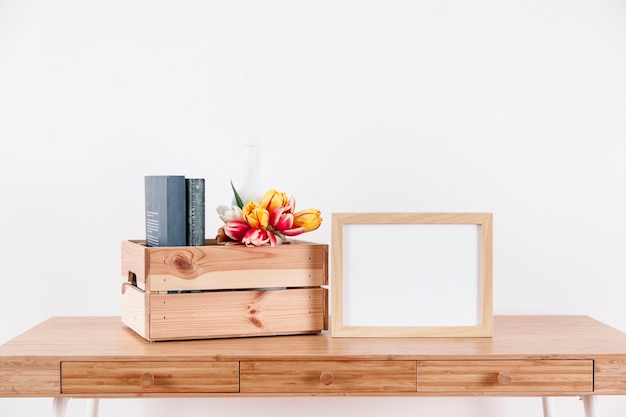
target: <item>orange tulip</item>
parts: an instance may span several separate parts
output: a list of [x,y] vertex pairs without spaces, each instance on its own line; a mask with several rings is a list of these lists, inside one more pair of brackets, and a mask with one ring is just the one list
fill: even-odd
[[294,214],[294,218],[293,227],[295,228],[299,227],[303,227],[305,232],[309,232],[318,229],[322,222],[321,212],[316,209],[311,208],[305,210],[299,211]]
[[286,207],[289,203],[289,199],[286,193],[275,190],[268,190],[264,195],[261,201],[260,205],[270,213],[272,213],[275,208],[280,207]]
[[251,202],[244,206],[242,211],[243,217],[246,223],[252,228],[266,229],[269,223],[269,215],[268,211],[255,202]]

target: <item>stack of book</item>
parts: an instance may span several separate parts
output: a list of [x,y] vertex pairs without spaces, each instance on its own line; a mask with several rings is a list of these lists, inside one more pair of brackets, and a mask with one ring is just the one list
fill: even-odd
[[201,178],[186,178],[180,175],[158,175],[154,176],[145,176],[145,217],[146,245],[151,247],[160,246],[200,246],[205,244],[205,180]]

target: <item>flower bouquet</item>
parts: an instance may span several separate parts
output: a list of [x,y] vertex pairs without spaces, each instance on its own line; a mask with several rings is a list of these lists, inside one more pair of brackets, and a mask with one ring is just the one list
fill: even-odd
[[231,184],[234,194],[234,200],[236,204],[231,206],[220,205],[216,208],[220,218],[225,224],[218,229],[216,240],[218,244],[231,245],[260,246],[268,245],[275,246],[290,237],[315,230],[320,226],[323,219],[319,210],[312,208],[299,211],[295,210],[296,202],[293,196],[289,197],[286,193],[271,189],[266,192],[259,202],[253,200],[244,202],[232,183]]

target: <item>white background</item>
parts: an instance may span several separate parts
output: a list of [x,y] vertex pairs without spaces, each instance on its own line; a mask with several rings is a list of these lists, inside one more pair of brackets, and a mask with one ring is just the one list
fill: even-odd
[[[174,174],[207,178],[207,236],[220,225],[211,207],[231,201],[229,182],[241,179],[241,143],[254,135],[262,142],[261,184],[296,195],[299,208],[318,207],[326,219],[320,229],[306,236],[308,240],[330,243],[330,213],[346,211],[488,211],[494,213],[494,308],[496,314],[586,314],[626,332],[626,157],[626,3],[616,0],[498,0],[169,1],[127,0],[93,1],[0,0],[0,237],[2,284],[0,292],[0,342],[4,342],[50,316],[120,314],[120,241],[143,236],[143,175]],[[311,416],[323,415],[517,417],[541,414],[540,400],[529,398],[319,398],[254,399],[102,400],[101,416],[198,416],[202,415]],[[45,415],[51,407],[50,399],[0,399],[1,417]],[[600,398],[599,407],[602,417],[624,416],[626,397]],[[560,415],[582,416],[582,404],[574,397],[555,402]],[[81,399],[69,404],[71,416],[83,413]]]

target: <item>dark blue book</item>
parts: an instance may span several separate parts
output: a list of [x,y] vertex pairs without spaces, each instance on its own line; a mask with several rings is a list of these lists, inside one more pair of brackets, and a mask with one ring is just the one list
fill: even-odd
[[158,246],[185,246],[187,238],[186,231],[186,184],[184,176],[145,176],[145,211],[146,245],[151,247]]
[[186,194],[187,216],[187,246],[201,246],[205,244],[205,180],[202,178],[194,178],[190,179],[186,179]]

